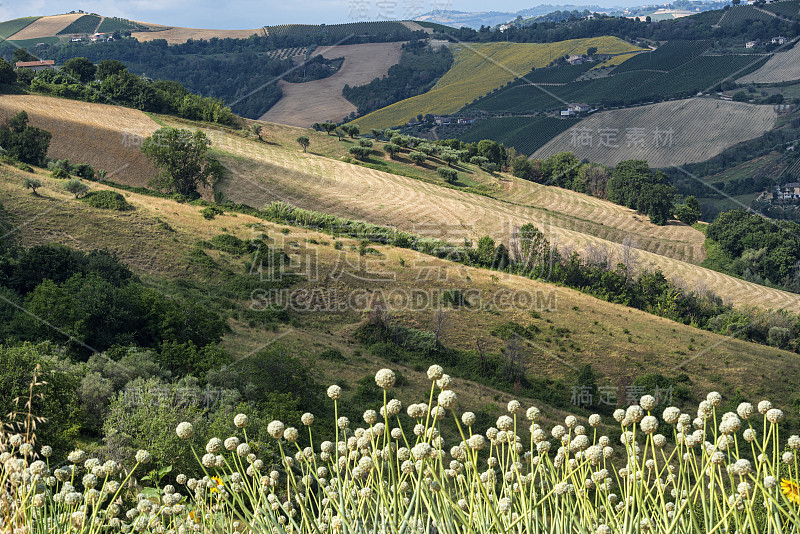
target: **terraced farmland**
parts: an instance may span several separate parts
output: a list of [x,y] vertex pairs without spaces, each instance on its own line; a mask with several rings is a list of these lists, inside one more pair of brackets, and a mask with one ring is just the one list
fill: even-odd
[[574,80],[593,66],[590,62],[577,65],[564,65],[535,69],[524,77],[525,81],[531,83],[567,83]]
[[560,152],[573,151],[578,158],[609,165],[630,159],[644,159],[653,167],[666,167],[705,160],[740,142],[758,137],[773,127],[776,118],[771,106],[762,106],[700,98],[681,101],[666,102],[645,106],[597,113],[583,120],[545,145],[533,155],[537,158],[544,158]]
[[265,27],[267,34],[273,36],[285,36],[308,37],[319,35],[325,35],[337,41],[344,40],[351,36],[366,35],[379,33],[383,34],[390,33],[396,34],[398,40],[407,40],[413,38],[413,33],[416,29],[416,25],[410,27],[402,22],[388,21],[379,21],[377,22],[362,22],[328,25],[315,25],[291,24]]
[[776,83],[800,79],[800,45],[796,45],[790,49],[775,53],[762,67],[738,79],[737,82],[742,84],[753,83]]
[[420,114],[448,114],[459,110],[473,100],[537,68],[545,67],[554,59],[570,53],[584,53],[588,47],[597,47],[600,54],[614,54],[637,50],[633,45],[614,37],[605,36],[600,38],[578,39],[545,44],[496,43],[451,45],[454,53],[454,62],[452,67],[440,80],[435,88],[428,92],[396,103],[362,117],[357,122],[364,128],[382,128],[403,124]]
[[290,59],[290,58],[298,56],[304,56],[308,54],[309,47],[295,47],[293,48],[287,48],[275,50],[270,51],[266,53],[266,56],[274,60]]
[[532,154],[551,139],[573,125],[576,121],[559,119],[551,117],[538,117],[534,118],[520,117],[503,117],[489,119],[480,123],[458,137],[463,141],[470,142],[477,142],[484,139],[491,139],[503,144],[507,147],[513,147],[520,153],[526,155]]
[[84,15],[73,22],[68,26],[59,32],[60,35],[77,34],[85,34],[94,33],[101,21],[101,17],[94,15]]
[[64,29],[84,15],[79,13],[75,14],[71,14],[41,17],[26,26],[8,38],[14,41],[56,36]]

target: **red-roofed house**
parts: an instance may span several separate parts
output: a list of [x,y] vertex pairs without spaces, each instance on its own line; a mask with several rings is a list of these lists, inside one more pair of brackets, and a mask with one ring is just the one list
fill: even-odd
[[36,72],[44,70],[55,70],[55,64],[54,60],[37,60],[39,61],[19,62],[15,63],[16,68],[29,68]]

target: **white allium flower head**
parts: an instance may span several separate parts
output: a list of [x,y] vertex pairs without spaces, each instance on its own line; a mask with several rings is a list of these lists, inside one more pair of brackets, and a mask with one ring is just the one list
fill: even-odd
[[328,397],[334,400],[340,399],[341,395],[341,389],[342,388],[337,385],[332,385],[328,387],[327,392]]
[[340,417],[337,421],[337,425],[339,429],[343,430],[349,427],[350,423],[349,418],[342,416],[344,417]]
[[191,423],[187,422],[182,422],[176,427],[176,432],[179,437],[183,439],[188,439],[192,437],[193,433],[193,427]]
[[393,387],[395,383],[396,379],[395,373],[391,369],[385,368],[378,371],[375,376],[375,381],[378,386],[382,389],[387,390]]
[[771,408],[772,410],[772,403],[767,400],[763,400],[758,403],[758,411],[763,415],[765,415]]
[[402,438],[403,434],[401,429],[399,428],[393,428],[390,433],[392,438],[396,440],[400,440]]
[[631,420],[633,423],[637,423],[641,421],[644,416],[644,412],[641,406],[633,405],[628,407],[625,413],[627,418]]
[[744,440],[750,443],[754,442],[757,436],[757,435],[754,429],[750,428],[749,428],[744,431],[743,436]]
[[443,390],[450,389],[453,383],[453,378],[447,374],[443,374],[441,378],[436,381],[436,386]]
[[467,426],[471,426],[475,423],[476,417],[474,413],[472,412],[464,412],[461,417],[462,423]]
[[792,463],[794,459],[794,454],[791,452],[787,451],[783,453],[781,457],[782,461],[786,464],[790,464]]
[[698,418],[702,420],[708,420],[712,415],[712,405],[706,400],[700,402],[698,406]]
[[378,415],[376,411],[369,409],[371,410],[366,410],[363,414],[363,419],[367,424],[372,425],[376,423],[378,418]]
[[576,417],[572,415],[568,415],[565,419],[565,425],[567,428],[572,429],[576,427],[578,422]]
[[499,430],[509,430],[513,429],[514,423],[512,418],[508,416],[504,415],[498,418],[496,425]]
[[621,423],[624,420],[625,416],[625,410],[621,409],[618,409],[613,412],[613,416],[616,421]]
[[289,427],[285,429],[283,437],[290,443],[296,442],[299,436],[299,433],[297,429],[293,427]]
[[540,410],[536,407],[530,407],[526,412],[526,416],[528,420],[532,421],[536,421],[540,416],[541,414]]
[[783,418],[783,413],[780,409],[772,408],[766,412],[766,417],[768,421],[774,424],[780,422]]
[[396,399],[392,399],[387,403],[386,407],[389,415],[392,416],[396,415],[400,413],[402,409],[402,404],[400,400]]
[[45,458],[49,458],[52,454],[53,452],[53,448],[48,445],[46,445],[41,448],[40,452],[41,456]]
[[601,416],[598,414],[591,414],[589,418],[589,425],[592,427],[596,427],[600,425],[601,421]]
[[283,437],[285,426],[282,422],[278,420],[274,420],[268,424],[267,430],[270,435],[271,436],[276,439],[279,439]]
[[150,462],[151,456],[149,452],[145,450],[138,450],[135,456],[136,462],[144,465]]
[[227,438],[224,442],[224,446],[226,450],[231,451],[237,450],[236,449],[240,442],[239,438],[235,436],[234,436]]
[[237,451],[236,449],[237,454],[241,457],[245,457],[249,455],[251,453],[251,449],[249,445],[246,443],[242,443],[237,446]]
[[656,400],[653,396],[649,395],[645,395],[640,398],[639,403],[642,409],[646,411],[650,411],[655,408],[656,404]]
[[796,435],[793,435],[788,438],[787,444],[791,449],[796,450],[800,449],[800,436]]
[[301,417],[301,421],[305,426],[309,426],[313,423],[314,419],[314,415],[312,413],[306,412]]
[[675,407],[667,407],[664,411],[662,416],[664,420],[667,424],[674,424],[678,422],[681,414],[679,409]]
[[712,407],[716,407],[720,405],[722,401],[722,397],[720,393],[716,392],[710,392],[707,396],[707,401]]
[[754,413],[754,408],[752,404],[748,402],[741,402],[737,408],[737,413],[742,420],[748,420]]
[[439,365],[434,364],[429,367],[427,371],[427,375],[428,379],[434,381],[438,380],[443,377],[444,372],[443,368]]
[[442,390],[438,396],[438,400],[439,406],[445,409],[453,409],[457,402],[457,394],[452,390]]
[[521,412],[522,408],[522,406],[520,402],[516,400],[512,400],[508,403],[507,408],[508,413],[515,414]]
[[207,453],[215,454],[220,451],[223,447],[223,443],[221,439],[214,437],[208,441],[205,449]]
[[247,425],[248,419],[247,415],[240,413],[241,414],[237,414],[234,418],[234,423],[236,427],[241,428],[245,427]]

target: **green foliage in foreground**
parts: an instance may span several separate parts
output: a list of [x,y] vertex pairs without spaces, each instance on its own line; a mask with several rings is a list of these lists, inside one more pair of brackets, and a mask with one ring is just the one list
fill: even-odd
[[133,206],[127,202],[124,196],[117,192],[105,190],[93,191],[88,193],[81,198],[82,201],[94,207],[105,209],[120,211],[125,211],[132,210]]
[[[203,532],[382,532],[394,534],[416,531],[461,534],[610,534],[614,532],[652,532],[660,534],[718,534],[734,531],[744,534],[797,534],[800,530],[797,498],[799,436],[785,438],[784,413],[766,400],[756,406],[742,401],[734,411],[724,413],[722,396],[712,391],[691,414],[674,407],[656,411],[657,399],[645,394],[637,404],[613,413],[618,426],[594,413],[586,421],[570,415],[560,424],[546,423],[542,411],[514,400],[489,429],[461,405],[451,379],[439,364],[429,366],[430,394],[406,406],[393,397],[392,388],[403,383],[403,376],[385,368],[359,382],[359,392],[370,396],[376,408],[364,411],[362,426],[338,415],[346,409],[340,385],[330,385],[327,415],[307,411],[297,422],[230,403],[208,420],[172,386],[154,395],[143,381],[133,383],[144,393],[132,398],[133,388],[114,400],[114,431],[109,438],[110,449],[91,456],[81,449],[70,453],[66,464],[48,447],[34,447],[23,423],[18,426],[23,435],[0,431],[0,448],[7,456],[0,482],[8,491],[6,524],[32,532],[48,528],[85,534],[103,531],[160,532],[164,530]],[[152,457],[172,454],[170,465],[152,464]],[[446,421],[458,429],[453,436],[442,433]],[[608,437],[612,428],[621,433],[619,442]]]

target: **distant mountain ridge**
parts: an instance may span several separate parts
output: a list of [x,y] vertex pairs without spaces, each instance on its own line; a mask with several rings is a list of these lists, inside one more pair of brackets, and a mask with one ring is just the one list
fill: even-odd
[[574,5],[570,4],[560,5],[543,4],[534,7],[513,12],[490,11],[486,12],[467,12],[451,10],[439,10],[425,13],[414,20],[432,22],[457,27],[465,26],[477,29],[481,26],[493,26],[511,21],[520,16],[524,19],[540,16],[559,10],[576,10],[581,11],[585,9],[596,12],[611,12],[625,8],[617,6],[605,7],[597,5]]

